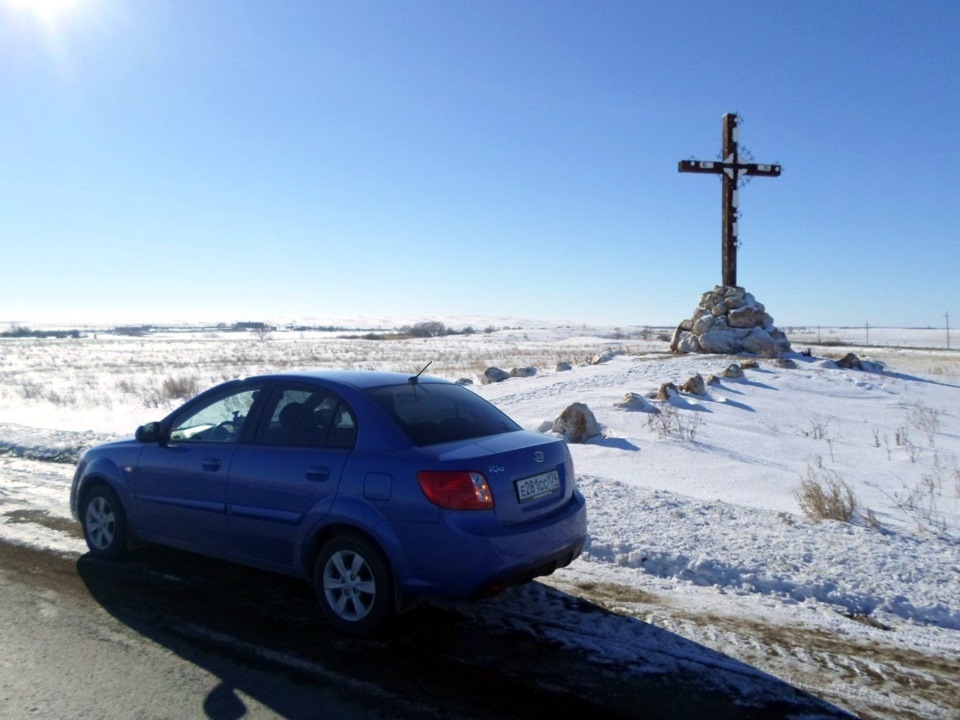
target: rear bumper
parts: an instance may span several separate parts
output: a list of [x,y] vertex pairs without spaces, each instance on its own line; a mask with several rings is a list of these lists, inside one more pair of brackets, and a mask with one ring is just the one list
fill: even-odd
[[535,565],[523,568],[516,568],[501,575],[490,579],[480,586],[472,593],[472,597],[484,597],[494,595],[513,585],[525,584],[539,577],[550,575],[556,570],[567,566],[581,554],[584,541],[582,538],[578,543],[557,553]]
[[[569,564],[580,555],[585,541],[587,524],[585,502],[581,494],[575,491],[569,501],[555,513],[528,524],[504,527],[479,513],[453,512],[437,525],[419,526],[419,537],[413,542],[403,542],[407,549],[407,577],[398,577],[404,603],[422,598],[467,599],[495,594],[509,586],[528,582],[537,577],[547,575]],[[407,531],[417,531],[411,525]]]

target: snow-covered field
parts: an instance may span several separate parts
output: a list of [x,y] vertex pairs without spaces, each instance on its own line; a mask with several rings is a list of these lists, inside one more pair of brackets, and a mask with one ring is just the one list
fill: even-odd
[[[0,537],[68,553],[85,551],[69,516],[66,493],[79,449],[121,435],[177,406],[176,391],[202,388],[226,378],[283,368],[340,367],[417,371],[432,360],[429,374],[474,380],[474,388],[529,429],[542,431],[573,401],[588,404],[602,426],[603,436],[571,447],[589,514],[590,535],[583,558],[548,579],[460,609],[492,624],[505,622],[590,651],[598,662],[617,663],[644,674],[728,662],[746,668],[740,689],[747,701],[757,689],[750,672],[771,674],[863,717],[960,718],[960,361],[960,355],[945,349],[943,332],[869,328],[871,347],[863,348],[865,329],[797,329],[789,334],[796,350],[812,349],[812,356],[793,355],[794,369],[763,358],[740,379],[721,378],[700,394],[650,402],[659,412],[617,408],[626,393],[649,394],[663,383],[716,374],[746,358],[670,355],[657,332],[530,325],[510,330],[414,340],[344,339],[344,333],[274,332],[263,340],[250,333],[163,334],[133,339],[105,334],[65,340],[0,339]],[[857,501],[852,522],[818,521],[803,514],[797,492],[832,484]],[[503,368],[536,366],[537,375],[481,386],[479,376],[491,364]],[[880,364],[869,371],[841,369],[831,360],[851,350]],[[571,594],[613,612],[584,613],[569,604]],[[612,349],[610,361],[591,365],[593,356]],[[570,371],[555,371],[559,360],[573,364]]]

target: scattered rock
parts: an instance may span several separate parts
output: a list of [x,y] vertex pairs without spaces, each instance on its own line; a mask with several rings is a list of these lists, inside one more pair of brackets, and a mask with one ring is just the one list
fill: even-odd
[[572,370],[572,365],[568,362],[562,361],[557,363],[556,370],[557,372],[561,372],[568,371]]
[[684,392],[697,395],[705,395],[706,392],[704,378],[698,373],[687,380],[682,384],[681,389]]
[[510,377],[520,377],[524,378],[528,377],[532,377],[536,375],[537,371],[535,367],[524,367],[522,368],[513,368],[510,372]]
[[511,377],[510,374],[500,368],[494,367],[488,367],[484,372],[481,378],[481,384],[485,385],[488,384],[501,382]]
[[724,371],[723,376],[727,378],[735,379],[744,377],[743,371],[740,365],[733,363]]
[[553,431],[562,435],[571,443],[582,443],[601,434],[600,427],[592,411],[584,403],[574,403],[565,409],[553,424]]
[[710,374],[706,379],[706,385],[716,385],[720,383],[720,378],[714,374]]
[[745,370],[752,369],[760,369],[760,364],[756,359],[747,359],[740,363],[741,369]]
[[634,411],[648,412],[656,414],[661,411],[653,405],[644,397],[636,393],[627,392],[621,401],[615,404],[615,407],[627,410]]
[[826,359],[822,360],[819,364],[823,367],[833,368],[854,369],[860,370],[865,372],[882,373],[885,369],[885,365],[881,362],[862,359],[853,353],[849,353],[837,361]]
[[656,399],[663,401],[669,400],[673,397],[679,396],[679,391],[675,384],[670,382],[661,385],[658,392],[657,391]]
[[472,379],[466,378],[461,378],[456,381],[457,386],[458,385],[465,386],[474,384]]
[[857,355],[851,352],[846,355],[841,359],[836,361],[836,365],[841,368],[848,369],[854,369],[863,370],[863,365]]
[[789,358],[778,358],[775,362],[776,366],[781,368],[788,369],[796,369],[797,365],[795,361]]

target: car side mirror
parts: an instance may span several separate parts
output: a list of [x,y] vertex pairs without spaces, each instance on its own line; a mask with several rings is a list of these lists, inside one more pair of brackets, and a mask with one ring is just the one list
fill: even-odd
[[136,440],[143,443],[149,443],[158,442],[160,438],[160,422],[150,422],[137,428],[135,435]]

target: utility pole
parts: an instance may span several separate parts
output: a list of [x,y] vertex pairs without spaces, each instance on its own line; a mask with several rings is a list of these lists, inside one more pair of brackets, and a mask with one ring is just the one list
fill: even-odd
[[946,346],[949,351],[950,348],[950,333],[949,316],[949,312],[945,312],[946,330]]
[[867,321],[865,326],[866,332],[866,345],[869,345],[869,334],[870,326],[868,321]]

